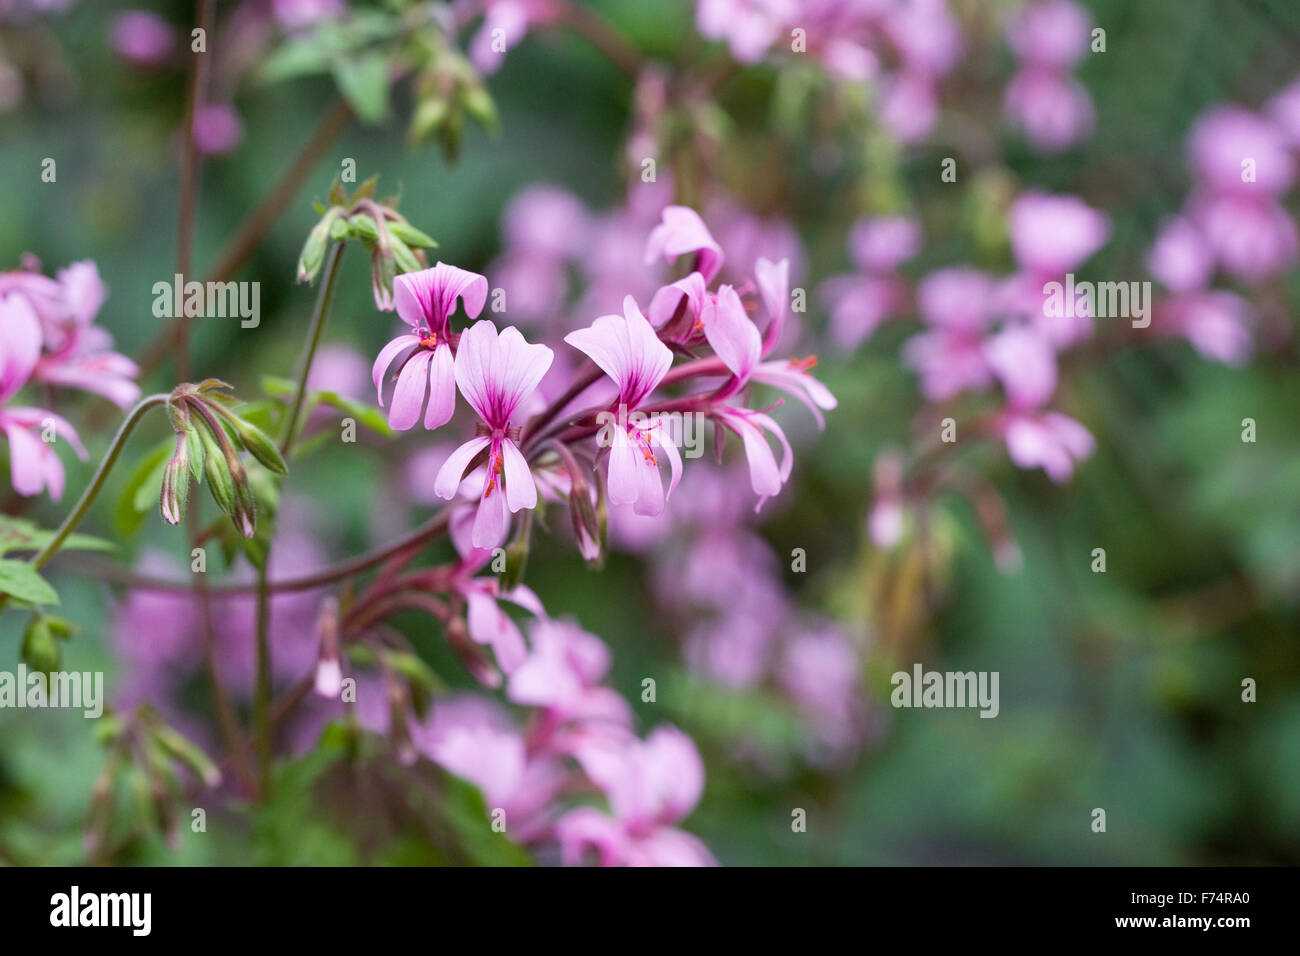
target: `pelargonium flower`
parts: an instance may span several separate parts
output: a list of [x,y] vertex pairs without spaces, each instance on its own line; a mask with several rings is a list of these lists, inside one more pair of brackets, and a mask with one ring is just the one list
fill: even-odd
[[486,302],[488,284],[484,276],[439,262],[430,269],[400,275],[395,278],[395,306],[399,317],[412,327],[412,331],[398,336],[381,349],[372,369],[372,377],[383,406],[382,377],[400,354],[388,421],[393,430],[407,430],[415,424],[424,408],[424,428],[433,430],[451,420],[455,405],[455,379],[454,359],[448,321],[459,297],[469,318],[477,318]]
[[519,432],[510,419],[523,401],[533,392],[552,363],[553,351],[542,344],[528,344],[518,330],[511,326],[499,334],[491,321],[481,320],[460,336],[454,376],[462,394],[483,420],[477,436],[457,448],[439,470],[434,487],[436,495],[449,501],[455,496],[466,469],[481,452],[487,451],[487,470],[472,533],[474,547],[491,548],[498,544],[505,532],[507,506],[511,513],[533,508],[537,501],[537,489],[527,462],[516,444]]
[[[751,380],[772,386],[800,400],[812,413],[819,427],[824,427],[824,418],[820,411],[837,408],[837,400],[823,384],[808,374],[808,370],[818,363],[815,355],[805,357],[762,361],[753,366],[749,376]],[[770,317],[770,323],[762,337],[762,355],[766,356],[780,341],[789,310],[789,261],[783,259],[777,264],[761,257],[756,264],[756,278],[760,294]]]
[[138,399],[141,390],[134,380],[139,373],[137,365],[127,357],[112,350],[112,336],[93,322],[107,296],[107,290],[94,263],[89,260],[71,263],[52,278],[30,268],[0,274],[0,296],[8,293],[24,300],[31,308],[39,324],[42,351],[30,376],[33,380],[60,387],[75,388],[101,395],[120,407],[128,407]]
[[1013,408],[1001,416],[996,427],[1006,444],[1009,456],[1016,465],[1026,469],[1041,467],[1054,482],[1063,482],[1072,475],[1076,462],[1090,456],[1095,448],[1095,441],[1086,428],[1076,420],[1055,412],[1038,412]]
[[592,851],[602,865],[655,866],[709,866],[717,863],[699,839],[673,826],[692,811],[703,791],[704,767],[694,743],[678,729],[666,725],[655,728],[643,742],[631,739],[621,744],[601,740],[579,751],[577,757],[587,775],[608,795],[611,815],[586,806],[568,812],[555,824],[565,865],[577,865]]
[[904,360],[920,374],[922,392],[932,401],[944,401],[965,390],[983,388],[992,383],[992,374],[984,350],[984,338],[994,307],[994,284],[988,275],[976,269],[964,267],[950,267],[932,272],[919,284],[917,294],[918,309],[929,330],[909,339],[904,348]]
[[[780,426],[764,412],[739,407],[724,403],[713,407],[714,420],[729,428],[741,437],[748,464],[752,489],[760,496],[754,511],[759,510],[766,499],[777,494],[792,472],[793,462],[792,450]],[[768,432],[775,437],[783,450],[782,460],[779,465],[766,437]]]
[[671,260],[683,255],[694,254],[695,259],[694,269],[700,272],[707,283],[716,277],[726,259],[723,252],[698,214],[688,207],[675,205],[664,207],[661,223],[652,230],[647,240],[645,262],[649,264],[660,258]]
[[[666,498],[671,494],[680,479],[682,464],[672,436],[664,434],[662,421],[632,421],[632,414],[660,382],[672,364],[672,353],[659,339],[631,296],[624,299],[624,316],[606,315],[598,317],[589,328],[575,331],[565,337],[565,341],[586,354],[612,379],[619,390],[617,402],[618,421],[609,431],[609,501],[614,504],[633,504],[637,514],[654,515],[662,512]],[[667,494],[663,488],[656,448],[662,449],[670,465],[671,477]]]
[[1040,191],[1032,190],[1021,195],[1012,205],[1008,215],[1009,234],[1014,256],[1019,264],[1037,277],[1055,278],[1063,275],[1084,262],[1106,242],[1109,234],[1109,218],[1103,213],[1090,207],[1077,197],[1069,195],[1051,195]]
[[120,56],[139,66],[154,67],[166,62],[172,56],[175,49],[177,36],[176,30],[163,18],[149,11],[139,10],[127,10],[115,17],[111,25],[110,39],[112,47]]
[[[555,5],[548,0],[488,0],[482,25],[471,41],[469,50],[471,60],[476,68],[485,75],[493,73],[501,66],[506,52],[521,42],[532,27],[546,23],[556,15]],[[497,41],[501,40],[501,49],[497,49]]]
[[45,441],[38,433],[50,429],[54,435],[65,437],[82,460],[88,456],[72,426],[60,416],[41,408],[6,406],[6,402],[29,381],[41,354],[42,332],[35,311],[27,300],[18,294],[0,295],[0,427],[9,442],[12,486],[19,495],[32,496],[47,488],[55,501],[61,499],[65,478],[63,466],[53,449],[53,443]]
[[506,694],[512,702],[524,706],[542,708],[549,724],[547,731],[575,720],[598,720],[626,730],[632,726],[631,710],[624,698],[612,689],[601,684],[610,669],[611,653],[602,641],[573,622],[539,617],[530,628],[531,650],[526,661],[511,673]]
[[727,42],[732,56],[741,63],[751,64],[760,61],[781,36],[786,27],[799,12],[796,0],[699,0],[696,11],[696,25],[701,35],[709,39]]

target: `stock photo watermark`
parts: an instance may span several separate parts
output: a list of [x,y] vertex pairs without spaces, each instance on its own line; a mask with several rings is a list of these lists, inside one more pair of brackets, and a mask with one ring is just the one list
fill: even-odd
[[1148,281],[1112,281],[1096,283],[1089,281],[1076,282],[1073,273],[1067,273],[1064,283],[1053,281],[1045,283],[1042,289],[1044,297],[1044,315],[1049,318],[1131,318],[1133,328],[1147,328],[1151,321],[1152,282]]
[[681,450],[683,458],[694,459],[702,457],[706,416],[698,412],[667,411],[646,413],[638,410],[628,411],[626,405],[620,405],[617,413],[608,410],[597,413],[596,422],[599,428],[596,438],[598,447],[612,447],[618,434],[637,433],[637,440],[660,444],[670,443]]
[[241,328],[257,328],[260,323],[260,282],[200,282],[196,280],[185,281],[183,274],[176,273],[171,282],[163,280],[153,284],[152,291],[154,298],[152,312],[156,318],[240,318]]
[[70,672],[56,671],[48,673],[29,669],[26,664],[20,663],[16,672],[0,671],[0,708],[27,709],[81,709],[88,720],[100,717],[104,710],[103,672]]
[[995,718],[1000,713],[999,692],[999,672],[951,672],[923,671],[921,664],[916,663],[911,673],[904,671],[895,672],[891,678],[891,705],[896,708],[978,708],[980,718]]

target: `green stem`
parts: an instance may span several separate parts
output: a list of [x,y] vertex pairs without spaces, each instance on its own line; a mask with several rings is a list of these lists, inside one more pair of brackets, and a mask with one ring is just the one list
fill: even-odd
[[345,244],[335,242],[328,251],[322,279],[308,332],[307,344],[299,364],[296,393],[280,439],[280,449],[286,460],[296,438],[297,427],[305,401],[307,382],[330,306],[332,302],[339,264]]
[[76,528],[89,510],[121,452],[126,440],[136,425],[151,408],[167,403],[169,394],[157,393],[142,399],[130,412],[119,428],[89,484],[74,507],[57,530],[54,536],[32,560],[33,567],[39,569],[55,554],[66,539]]
[[[258,570],[256,592],[256,634],[257,662],[253,720],[261,798],[265,800],[270,795],[272,746],[272,653],[269,634],[270,594],[268,575],[273,539],[273,535],[268,541],[266,553]],[[344,244],[335,242],[329,250],[298,371],[296,391],[282,430],[279,445],[282,455],[287,459],[294,443],[305,402],[308,379],[334,293],[334,289]]]

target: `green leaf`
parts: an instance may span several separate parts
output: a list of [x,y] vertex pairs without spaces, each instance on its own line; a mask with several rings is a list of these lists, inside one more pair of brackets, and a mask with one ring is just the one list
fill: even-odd
[[270,799],[257,809],[254,821],[255,844],[260,854],[258,862],[265,865],[392,864],[417,865],[530,865],[531,857],[505,834],[493,831],[489,812],[478,789],[423,759],[410,768],[399,765],[388,741],[354,728],[333,724],[327,727],[316,747],[304,757],[281,763]]
[[160,497],[164,474],[170,455],[163,456],[136,489],[132,501],[133,508],[138,512],[147,512]]
[[383,120],[388,112],[388,70],[386,57],[379,53],[369,53],[363,55],[342,57],[334,61],[332,71],[340,92],[360,119],[366,123],[377,123]]
[[114,525],[118,533],[124,537],[134,534],[139,528],[147,512],[152,509],[152,501],[144,494],[145,503],[141,506],[136,505],[142,494],[141,489],[153,478],[152,486],[156,492],[161,490],[162,470],[174,447],[174,438],[169,437],[162,440],[139,462],[128,478],[117,500],[114,510]]
[[[44,547],[53,537],[54,532],[38,528],[34,523],[26,519],[0,515],[0,557],[15,552],[35,552]],[[98,550],[105,551],[114,550],[116,546],[111,542],[88,535],[80,534],[71,534],[65,540],[60,548],[68,550]]]
[[384,437],[392,437],[393,433],[382,410],[374,406],[344,398],[335,392],[321,391],[312,394],[317,402],[334,408],[344,413],[372,431]]
[[0,559],[0,592],[34,604],[57,604],[59,600],[57,593],[49,584],[28,562],[10,559]]

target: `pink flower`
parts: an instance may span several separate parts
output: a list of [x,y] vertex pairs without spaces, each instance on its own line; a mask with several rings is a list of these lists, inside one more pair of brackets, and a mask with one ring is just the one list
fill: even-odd
[[489,75],[499,69],[507,52],[521,42],[531,26],[546,22],[553,14],[552,4],[544,0],[488,0],[486,12],[482,25],[470,43],[470,57],[476,68],[485,75]]
[[139,10],[129,10],[115,17],[111,26],[111,43],[115,51],[125,59],[139,66],[154,67],[166,62],[172,55],[176,40],[176,32],[172,26],[155,13]]
[[469,695],[458,695],[438,700],[426,724],[412,728],[412,742],[422,752],[445,769],[473,783],[481,791],[489,810],[504,810],[508,830],[515,839],[527,843],[545,834],[549,827],[549,806],[559,797],[569,776],[560,761],[550,756],[530,753],[526,739],[510,722],[503,709],[493,701]]
[[[1280,196],[1292,185],[1294,174],[1294,162],[1286,139],[1281,130],[1272,123],[1244,109],[1235,106],[1213,109],[1198,119],[1190,135],[1189,150],[1193,171],[1204,184],[1217,191],[1264,198]],[[1253,167],[1253,176],[1247,181],[1247,167]]]
[[944,401],[967,389],[978,389],[988,386],[993,378],[984,349],[984,336],[996,302],[993,280],[981,271],[969,268],[953,267],[930,273],[918,286],[917,298],[920,315],[932,329],[908,340],[904,347],[904,360],[920,375],[922,392],[932,401]]
[[699,0],[696,11],[696,23],[700,34],[709,39],[727,42],[733,58],[742,63],[754,63],[760,61],[782,35],[786,25],[799,10],[794,0]]
[[612,742],[604,739],[580,750],[577,756],[586,774],[607,794],[611,815],[589,807],[572,810],[557,821],[556,831],[565,865],[578,865],[593,852],[599,864],[607,866],[715,866],[713,857],[698,839],[672,826],[692,811],[703,790],[704,766],[694,745],[686,735],[672,726],[659,726],[642,741]]
[[395,359],[401,355],[388,420],[390,427],[400,431],[412,428],[424,408],[424,428],[432,430],[450,421],[455,409],[455,368],[448,322],[459,298],[469,318],[476,318],[482,310],[488,293],[487,279],[481,275],[438,262],[433,268],[397,276],[395,282],[395,305],[398,316],[413,329],[390,341],[380,352],[372,368],[372,379],[379,392],[379,403],[383,405],[382,377]]
[[919,142],[934,128],[938,115],[938,102],[933,79],[929,75],[910,71],[904,71],[891,77],[884,83],[881,97],[880,120],[901,142],[907,144]]
[[1076,462],[1090,456],[1095,448],[1094,439],[1084,426],[1067,416],[1054,412],[1039,412],[1013,409],[1003,414],[997,426],[1006,444],[1010,458],[1018,466],[1026,469],[1041,467],[1054,482],[1063,482],[1072,475]]
[[701,272],[706,283],[711,281],[716,276],[724,261],[724,254],[697,213],[688,207],[671,205],[664,208],[661,223],[652,230],[647,240],[645,260],[647,265],[658,259],[672,260],[680,256],[694,254],[695,258],[694,269]]
[[243,139],[244,131],[242,122],[238,114],[231,106],[223,104],[209,104],[199,108],[193,119],[193,134],[196,148],[205,155],[218,155],[233,151]]
[[293,31],[302,29],[323,20],[334,19],[342,15],[346,8],[344,0],[272,0],[272,11],[277,21],[288,30]]
[[557,725],[576,720],[599,720],[625,729],[631,726],[632,716],[626,701],[614,690],[600,685],[610,667],[611,657],[608,649],[600,639],[570,622],[539,618],[530,629],[532,649],[527,659],[510,674],[506,697],[516,704],[543,709],[552,723]]
[[1051,195],[1038,191],[1030,191],[1021,195],[1011,206],[1008,221],[1011,245],[1016,259],[1024,268],[1043,278],[1063,275],[1084,262],[1106,242],[1109,234],[1109,221],[1106,215],[1090,207],[1077,197],[1066,195]]
[[867,272],[886,272],[894,270],[903,262],[915,256],[922,248],[922,236],[920,224],[913,218],[901,216],[864,219],[856,221],[850,231],[849,245],[854,260],[860,269]]
[[[759,497],[754,510],[759,510],[766,499],[776,495],[790,476],[793,465],[792,449],[779,425],[765,413],[721,403],[713,408],[716,421],[727,427],[741,437],[749,469],[751,487]],[[767,438],[767,432],[774,436],[783,450],[782,460],[779,466]]]
[[33,271],[18,271],[0,274],[0,296],[9,293],[27,302],[38,321],[43,349],[30,376],[33,380],[60,387],[75,388],[98,394],[124,408],[138,400],[140,390],[134,379],[139,373],[138,366],[128,358],[112,350],[112,338],[105,330],[94,325],[94,320],[107,295],[107,290],[93,261],[71,263],[53,279]]
[[511,674],[523,663],[527,655],[527,647],[518,625],[499,605],[503,601],[523,608],[542,618],[546,613],[537,595],[523,584],[504,591],[495,577],[473,577],[468,573],[457,576],[452,585],[466,602],[466,625],[470,638],[476,643],[492,648],[497,664],[504,673]]
[[739,297],[732,286],[724,285],[717,290],[714,309],[705,311],[699,321],[708,344],[734,376],[733,383],[719,391],[719,398],[734,393],[747,382],[761,355],[762,340],[757,328],[747,314]]
[[137,401],[141,393],[140,387],[134,380],[139,374],[139,368],[134,361],[121,354],[111,350],[111,337],[102,329],[90,328],[62,351],[42,357],[33,372],[33,379],[52,385],[83,390],[102,396],[121,408],[127,408]]
[[1052,344],[1041,331],[1029,325],[1012,325],[1002,330],[984,345],[984,354],[990,368],[1002,383],[1010,403],[1017,408],[1038,408],[1051,398],[1057,384],[1057,369],[1056,354]]
[[1271,98],[1265,106],[1265,112],[1268,117],[1286,136],[1293,147],[1300,147],[1300,80],[1296,80],[1283,90]]
[[1177,297],[1167,301],[1158,313],[1168,324],[1162,331],[1185,336],[1196,350],[1208,358],[1235,366],[1243,365],[1252,354],[1253,344],[1250,331],[1251,306],[1239,296],[1225,291],[1205,291]]
[[1271,199],[1225,193],[1195,202],[1190,213],[1224,269],[1236,277],[1249,282],[1261,281],[1283,272],[1296,262],[1298,240],[1295,222],[1283,206]]
[[[682,464],[672,436],[665,434],[662,422],[633,420],[631,415],[660,382],[672,364],[672,353],[659,339],[631,296],[624,299],[624,316],[607,315],[597,318],[590,328],[569,333],[564,340],[586,354],[610,377],[618,388],[618,421],[603,426],[599,438],[602,445],[609,448],[609,501],[615,505],[632,504],[638,514],[657,515],[680,479]],[[655,448],[661,448],[668,460],[671,476],[668,491],[664,491]]]
[[467,467],[480,453],[486,451],[488,467],[472,532],[474,547],[490,548],[499,543],[505,532],[507,506],[511,513],[537,505],[537,489],[526,460],[516,445],[518,433],[510,420],[520,405],[534,391],[551,364],[554,353],[545,345],[527,343],[517,329],[511,326],[499,334],[492,322],[482,319],[461,335],[455,366],[455,378],[461,393],[482,419],[481,434],[456,448],[435,477],[434,492],[447,501],[454,497]]
[[1007,42],[1020,61],[1061,69],[1070,67],[1086,52],[1089,38],[1090,20],[1085,10],[1069,0],[1049,0],[1049,2],[1028,4],[1008,25],[1006,31]]
[[1186,218],[1178,217],[1163,226],[1147,257],[1147,264],[1152,275],[1166,287],[1177,294],[1206,288],[1214,272],[1214,255],[1201,234]]
[[11,482],[15,491],[22,496],[34,496],[46,488],[55,501],[61,499],[65,478],[63,466],[53,449],[54,442],[43,440],[48,436],[61,436],[67,439],[77,454],[84,460],[87,454],[72,426],[60,416],[40,408],[6,406],[7,401],[29,381],[40,355],[42,338],[40,325],[34,309],[21,295],[0,295],[0,431],[4,432],[10,447]]
[[1095,120],[1092,100],[1084,87],[1071,76],[1034,66],[1020,70],[1007,85],[1004,95],[1004,106],[1009,119],[1023,129],[1030,144],[1041,153],[1052,154],[1061,152],[1092,135]]

